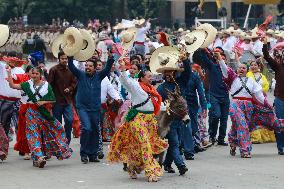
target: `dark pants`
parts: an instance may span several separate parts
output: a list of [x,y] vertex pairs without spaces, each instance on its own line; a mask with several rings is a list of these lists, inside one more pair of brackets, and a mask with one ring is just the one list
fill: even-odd
[[[284,119],[284,101],[276,97],[274,102],[275,110],[276,115],[278,119]],[[276,139],[278,151],[281,151],[281,153],[284,149],[284,133],[282,132],[280,133],[275,133],[276,137]]]
[[8,136],[9,131],[11,122],[11,119],[13,114],[15,101],[10,101],[2,99],[0,99],[0,127],[1,125],[4,129],[7,136]]
[[186,126],[181,122],[183,121],[175,120],[171,123],[170,130],[166,137],[168,140],[169,148],[168,148],[164,163],[165,166],[171,166],[171,165],[174,160],[175,165],[178,167],[185,165],[182,157],[180,154],[179,146],[180,144],[181,132],[181,128]]
[[53,114],[56,119],[62,124],[62,115],[64,119],[64,127],[66,135],[66,137],[68,141],[68,145],[70,144],[71,140],[72,127],[73,119],[73,115],[72,104],[64,105],[60,105],[62,104],[55,103],[53,107]]
[[193,141],[192,146],[192,147],[196,146],[200,146],[201,145],[200,142],[201,144],[201,139],[199,131],[198,123],[197,118],[198,120],[198,109],[199,109],[198,105],[192,104],[188,104],[189,110],[189,115],[191,120],[190,124],[192,133],[191,136],[190,136],[187,134],[185,135],[186,137],[191,137]]
[[187,125],[183,125],[181,131],[182,131],[181,138],[181,145],[184,150],[184,154],[187,155],[194,156],[194,146],[195,142],[193,136],[193,134],[191,126],[191,122],[190,121]]
[[87,157],[87,156],[92,158],[97,156],[99,149],[99,141],[100,125],[99,127],[100,121],[100,110],[96,111],[87,111],[84,109],[78,109],[78,114],[80,118],[81,124],[81,131],[80,142],[81,146],[80,151],[80,156],[83,157]]
[[229,112],[230,101],[229,97],[221,98],[217,98],[211,95],[210,98],[211,107],[209,111],[209,132],[210,138],[216,138],[219,122],[220,120],[220,123],[218,141],[222,142],[226,136],[227,124]]

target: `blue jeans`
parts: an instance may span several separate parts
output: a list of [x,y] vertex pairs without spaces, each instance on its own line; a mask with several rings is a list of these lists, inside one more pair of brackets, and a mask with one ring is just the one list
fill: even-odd
[[182,157],[180,154],[179,146],[180,142],[179,142],[181,135],[181,128],[184,127],[182,121],[178,120],[174,120],[171,125],[170,128],[170,130],[166,137],[168,140],[169,148],[168,148],[164,163],[162,163],[166,166],[171,166],[171,165],[174,160],[175,165],[178,167],[185,165]]
[[[275,110],[276,115],[278,119],[284,119],[284,101],[276,97],[274,102]],[[284,132],[280,132],[282,133],[275,133],[276,137],[276,139],[278,151],[281,151],[281,153],[284,149]]]
[[135,54],[140,54],[144,56],[145,56],[145,47],[143,43],[143,45],[141,44],[135,44],[134,46],[134,50]]
[[194,151],[194,141],[192,129],[191,122],[190,122],[186,125],[183,124],[181,129],[182,131],[181,142],[181,146],[182,146],[184,150],[184,154],[187,155],[193,156],[195,152]]
[[87,111],[84,109],[78,109],[78,114],[80,118],[81,124],[81,128],[80,145],[81,143],[80,152],[80,156],[83,157],[97,157],[97,154],[99,150],[99,146],[100,120],[100,110],[96,111]]
[[53,114],[56,119],[62,124],[62,117],[63,115],[65,125],[64,126],[65,131],[67,140],[68,140],[68,145],[70,144],[71,140],[72,127],[73,119],[73,114],[72,105],[70,104],[66,105],[62,105],[57,103],[55,103],[53,107]]
[[217,133],[219,122],[220,120],[220,123],[218,141],[223,142],[226,136],[227,125],[228,117],[229,113],[230,101],[229,97],[219,98],[217,98],[211,95],[210,98],[211,107],[209,111],[209,132],[210,138],[216,139],[215,138],[217,134]]

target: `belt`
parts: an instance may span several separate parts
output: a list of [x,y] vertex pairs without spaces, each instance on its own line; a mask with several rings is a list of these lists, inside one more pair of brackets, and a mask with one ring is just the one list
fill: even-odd
[[233,97],[232,99],[240,100],[244,100],[253,102],[253,98],[241,97]]
[[16,101],[20,99],[21,98],[12,97],[8,97],[0,95],[0,99],[11,101]]
[[144,42],[141,42],[135,41],[134,44],[144,45]]

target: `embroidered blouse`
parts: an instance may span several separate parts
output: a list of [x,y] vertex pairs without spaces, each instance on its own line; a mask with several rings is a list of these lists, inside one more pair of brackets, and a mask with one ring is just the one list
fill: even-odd
[[[119,78],[121,83],[126,90],[131,94],[131,98],[132,104],[133,106],[141,103],[146,101],[148,97],[148,95],[141,87],[138,81],[133,78],[129,77],[126,71],[122,71],[120,76]],[[147,103],[142,106],[137,108],[137,110],[144,111],[154,111],[154,107],[152,101],[149,99]]]
[[258,84],[262,86],[264,92],[267,93],[269,89],[269,84],[266,77],[261,73],[254,73],[250,71],[247,73],[247,77],[249,77],[255,80]]
[[[246,81],[245,80],[246,77],[238,77],[236,73],[233,70],[229,69],[223,60],[220,60],[219,62],[223,76],[230,89],[231,94],[233,94],[237,91],[242,87],[242,81]],[[252,98],[252,96],[250,95],[252,94],[260,103],[264,104],[264,102],[265,98],[263,94],[262,87],[251,78],[248,78],[247,81],[246,85],[250,92],[251,92],[251,94],[250,93],[244,88],[237,94],[233,97],[239,97]],[[228,81],[228,79],[230,80],[232,81]]]

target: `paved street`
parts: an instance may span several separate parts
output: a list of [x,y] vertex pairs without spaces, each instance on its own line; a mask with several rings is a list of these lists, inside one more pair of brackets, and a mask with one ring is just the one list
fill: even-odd
[[[74,151],[70,160],[59,161],[54,158],[49,161],[44,169],[36,168],[32,166],[32,161],[24,161],[13,149],[14,142],[10,143],[10,149],[8,159],[4,163],[0,164],[0,189],[60,189],[99,189],[103,188],[110,189],[143,189],[147,188],[180,189],[186,188],[197,189],[209,189],[213,188],[240,189],[252,188],[261,189],[284,189],[284,157],[277,155],[276,145],[275,143],[256,145],[253,146],[253,154],[252,159],[241,159],[239,154],[235,157],[229,156],[229,147],[225,147],[215,146],[202,153],[196,154],[196,160],[186,162],[190,170],[184,177],[177,174],[171,174],[165,173],[158,183],[148,183],[142,174],[137,180],[133,180],[129,179],[127,173],[123,172],[121,164],[109,165],[104,158],[100,163],[90,163],[85,165],[80,162],[79,151],[79,139],[73,139],[71,146]],[[272,95],[270,94],[270,101],[272,101]],[[108,144],[105,144],[106,151]]]

